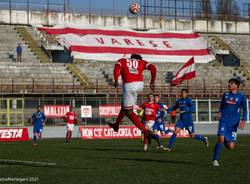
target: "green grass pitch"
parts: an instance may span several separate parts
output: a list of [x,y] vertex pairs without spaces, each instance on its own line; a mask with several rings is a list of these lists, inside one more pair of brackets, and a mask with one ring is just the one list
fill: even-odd
[[[194,140],[181,138],[176,140],[175,147],[173,152],[163,152],[156,149],[156,143],[152,143],[148,152],[144,152],[142,143],[138,140],[83,140],[75,139],[69,144],[65,144],[63,139],[45,139],[41,141],[37,147],[33,147],[31,142],[19,143],[0,143],[0,159],[55,163],[58,165],[52,166],[46,166],[32,165],[21,163],[8,163],[0,162],[0,184],[2,178],[30,178],[34,177],[35,181],[21,183],[41,183],[48,184],[52,183],[59,184],[63,183],[92,184],[161,184],[216,184],[227,184],[231,183],[250,184],[250,136],[239,135],[238,140],[238,145],[236,149],[232,151],[227,151],[224,147],[221,156],[220,167],[216,168],[212,166],[212,154],[214,145],[216,140],[216,136],[210,136],[210,147],[206,148],[202,143]],[[170,139],[165,139],[162,141],[166,144]],[[14,183],[12,182],[2,182],[5,183]]]

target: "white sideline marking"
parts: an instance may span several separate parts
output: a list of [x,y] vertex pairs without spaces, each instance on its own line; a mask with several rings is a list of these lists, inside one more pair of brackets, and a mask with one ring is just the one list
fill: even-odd
[[30,165],[45,166],[54,166],[58,164],[54,163],[40,162],[27,161],[17,160],[12,160],[0,159],[0,163],[9,164],[23,164]]

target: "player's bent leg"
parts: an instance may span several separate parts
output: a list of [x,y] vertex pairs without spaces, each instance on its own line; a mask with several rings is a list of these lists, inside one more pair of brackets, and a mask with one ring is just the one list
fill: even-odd
[[116,132],[118,132],[119,128],[119,125],[122,124],[122,120],[124,117],[126,113],[124,109],[122,108],[120,111],[116,121],[113,125],[113,123],[108,123],[108,125],[112,128],[114,128],[112,129]]
[[136,114],[134,113],[132,109],[126,109],[125,112],[126,116],[133,122],[135,126],[141,130],[141,131],[147,135],[148,135],[149,131],[149,130],[146,129],[144,125],[140,120]]
[[236,143],[234,142],[229,142],[227,143],[227,147],[230,151],[231,150],[235,149],[236,145]]
[[191,138],[192,138],[196,140],[201,141],[204,143],[206,147],[209,147],[209,144],[208,137],[205,137],[199,134],[190,133],[192,134],[190,134]]
[[125,115],[125,113],[124,109],[121,109],[118,116],[115,124],[119,127],[120,124],[122,124],[122,121]]
[[177,136],[177,135],[181,130],[181,128],[175,127],[175,132],[174,130],[173,134],[170,139],[169,143],[167,147],[167,151],[172,151],[173,147],[173,145]]

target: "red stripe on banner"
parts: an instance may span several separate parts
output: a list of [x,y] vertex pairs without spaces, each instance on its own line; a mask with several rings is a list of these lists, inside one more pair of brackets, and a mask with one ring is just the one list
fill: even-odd
[[191,79],[195,77],[196,77],[196,71],[192,71],[184,74],[182,77],[178,77],[179,73],[183,71],[185,69],[191,67],[191,65],[195,64],[194,61],[194,57],[193,57],[189,60],[185,63],[185,64],[177,73],[174,80],[171,81],[171,85],[177,85],[181,83],[182,81]]
[[194,58],[192,57],[189,61],[188,59],[188,63],[187,61],[182,68],[177,72],[176,76],[178,76],[181,71],[185,68],[190,66],[190,65],[194,64]]
[[116,30],[109,30],[91,29],[87,29],[69,28],[36,28],[40,31],[43,31],[47,33],[48,34],[55,34],[59,35],[60,34],[67,34],[69,33],[81,35],[92,34],[100,35],[119,36],[130,36],[134,37],[153,38],[178,38],[187,39],[196,38],[200,37],[198,33],[145,33],[135,32]]
[[209,55],[209,53],[208,49],[190,50],[154,50],[150,49],[132,48],[127,48],[109,47],[98,47],[80,46],[70,46],[69,50],[72,51],[84,53],[106,53],[123,54],[127,54],[138,53],[142,54],[161,55],[169,55],[188,56],[194,56]]
[[196,77],[196,71],[192,71],[194,72],[190,72],[185,74],[180,78],[176,78],[178,79],[171,81],[172,86],[173,85],[177,85],[181,83],[182,81],[191,79],[195,77]]

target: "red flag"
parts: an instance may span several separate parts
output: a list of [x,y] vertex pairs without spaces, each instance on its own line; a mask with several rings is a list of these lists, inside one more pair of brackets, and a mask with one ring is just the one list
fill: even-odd
[[194,57],[191,58],[191,59],[186,62],[184,66],[180,69],[174,78],[172,79],[171,84],[172,85],[177,85],[181,83],[181,82],[185,80],[189,80],[195,77],[196,77],[195,65],[194,61]]

